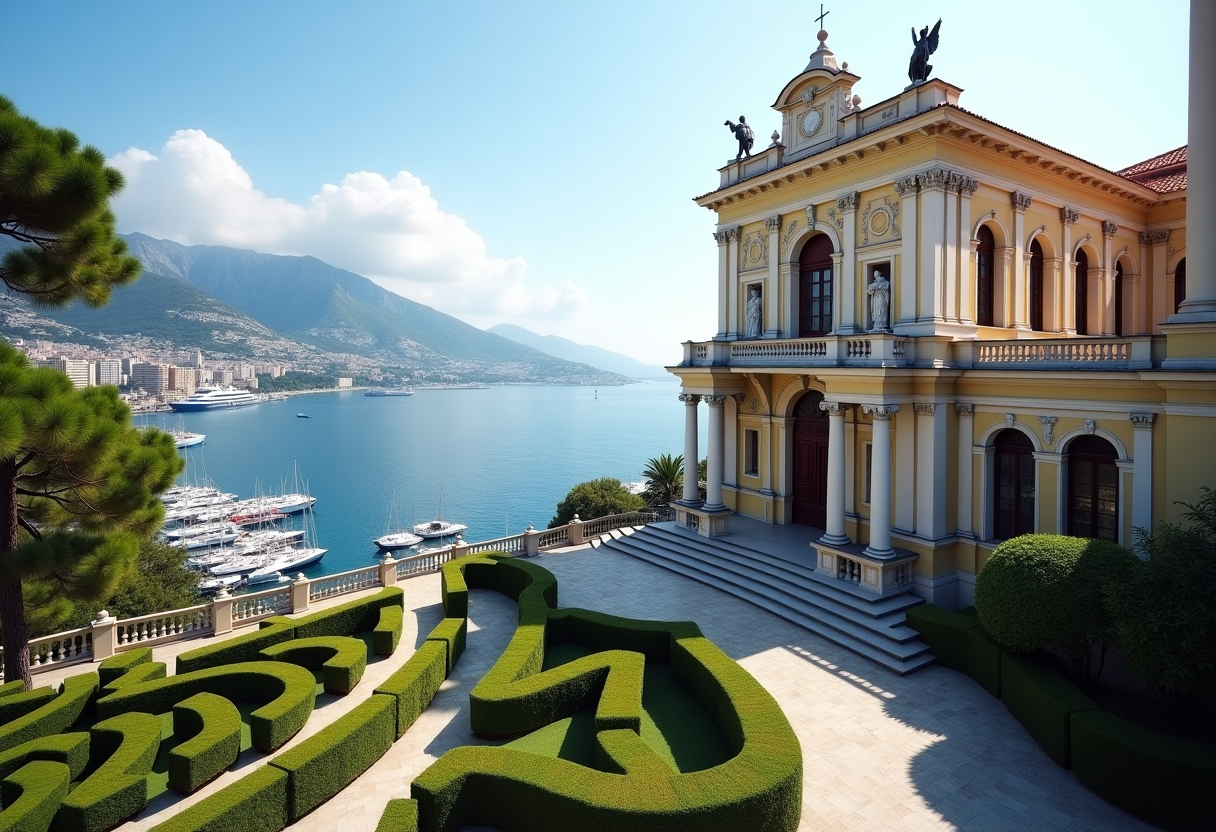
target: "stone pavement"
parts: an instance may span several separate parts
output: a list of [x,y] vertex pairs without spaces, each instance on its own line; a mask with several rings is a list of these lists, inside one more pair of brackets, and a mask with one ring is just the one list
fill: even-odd
[[[964,675],[935,666],[902,678],[753,606],[671,572],[611,551],[586,549],[542,556],[535,561],[558,576],[560,606],[582,607],[629,617],[697,621],[704,633],[757,678],[777,698],[801,741],[805,761],[801,831],[869,830],[989,832],[1152,830],[1089,792],[1070,771],[1056,767],[1001,704]],[[469,732],[467,692],[496,659],[515,629],[516,604],[493,592],[472,591],[468,648],[431,706],[386,755],[336,797],[290,828],[295,832],[372,832],[388,799],[409,796],[409,781],[449,748],[478,742]],[[307,726],[287,747],[316,732],[356,704],[400,665],[441,617],[439,575],[427,575],[401,582],[406,594],[406,627],[397,655],[371,663],[354,696],[323,696]],[[199,793],[176,802],[159,799],[121,832],[151,829],[175,811],[239,777],[264,759],[247,752],[233,770]],[[156,650],[157,660],[200,644],[194,641]],[[35,677],[38,685],[52,683],[51,674]]]

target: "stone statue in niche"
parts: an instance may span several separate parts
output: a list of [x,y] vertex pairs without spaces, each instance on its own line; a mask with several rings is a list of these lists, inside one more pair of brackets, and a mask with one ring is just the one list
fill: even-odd
[[735,124],[728,119],[724,123],[732,132],[735,136],[738,142],[738,152],[736,156],[736,162],[745,155],[750,159],[750,151],[754,142],[754,135],[751,128],[746,122],[745,116],[739,116],[739,124]]
[[867,286],[867,293],[870,298],[870,307],[872,323],[870,332],[889,332],[890,283],[879,270],[874,270],[873,275],[873,281]]
[[746,307],[746,319],[745,336],[754,338],[761,336],[762,320],[762,298],[759,286],[751,286]]
[[922,83],[928,79],[933,66],[928,63],[929,57],[935,52],[938,46],[940,26],[942,22],[940,18],[930,32],[928,25],[921,29],[919,40],[914,26],[911,30],[914,50],[910,60],[909,71],[909,76],[912,86]]

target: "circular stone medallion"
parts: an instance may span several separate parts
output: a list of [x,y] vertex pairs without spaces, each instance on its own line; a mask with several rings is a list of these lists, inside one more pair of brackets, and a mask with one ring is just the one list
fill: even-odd
[[822,121],[821,113],[816,109],[810,109],[804,116],[801,121],[800,127],[801,131],[804,135],[809,137],[814,135],[818,130]]

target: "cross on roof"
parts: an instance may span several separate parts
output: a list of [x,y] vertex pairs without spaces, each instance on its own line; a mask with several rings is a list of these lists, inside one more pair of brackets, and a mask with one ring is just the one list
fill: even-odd
[[823,4],[821,4],[821,14],[816,19],[819,23],[821,31],[823,28],[823,21],[827,14],[831,12],[825,12],[823,8]]

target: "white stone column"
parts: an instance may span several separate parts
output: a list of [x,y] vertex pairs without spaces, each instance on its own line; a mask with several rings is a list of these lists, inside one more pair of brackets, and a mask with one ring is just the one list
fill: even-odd
[[1170,235],[1170,229],[1148,230],[1141,233],[1141,243],[1151,247],[1151,265],[1143,270],[1152,284],[1151,302],[1152,306],[1151,316],[1146,316],[1147,334],[1162,334],[1160,324],[1165,322],[1172,311],[1172,298],[1168,293],[1168,277],[1167,273],[1168,257],[1167,245]]
[[1079,212],[1069,206],[1065,206],[1060,209],[1062,237],[1061,255],[1064,260],[1062,326],[1061,330],[1064,335],[1076,335],[1075,283],[1076,277],[1076,263],[1072,255],[1072,229],[1079,217]]
[[1029,330],[1028,298],[1029,280],[1027,254],[1025,247],[1025,212],[1032,202],[1032,198],[1024,193],[1014,191],[1010,196],[1011,205],[1014,210],[1014,238],[1013,242],[1014,252],[1012,264],[1015,271],[1012,276],[1012,323],[1015,329]]
[[698,462],[698,421],[697,406],[700,399],[700,395],[683,393],[678,397],[686,406],[685,426],[683,503],[694,505],[700,502],[697,472]]
[[969,538],[974,537],[972,522],[973,475],[972,447],[974,440],[974,406],[970,403],[954,403],[958,419],[958,477],[956,505],[957,509],[956,528],[960,536]]
[[718,246],[718,321],[716,340],[725,338],[727,331],[729,268],[729,234],[726,229],[716,231],[713,236]]
[[919,232],[919,257],[918,278],[919,298],[918,321],[942,320],[941,306],[944,301],[944,263],[946,240],[946,189],[949,173],[939,168],[933,168],[918,176],[920,191]]
[[762,333],[764,338],[779,338],[781,333],[779,320],[779,297],[780,243],[781,216],[774,216],[767,219],[769,261],[768,276],[764,291],[763,304],[765,310]]
[[796,295],[797,267],[789,263],[784,262],[779,265],[778,273],[779,277],[779,290],[775,294],[774,303],[778,304],[772,320],[780,322],[779,330],[777,337],[791,337],[798,329],[798,305],[795,299]]
[[[946,468],[946,406],[933,403],[917,403],[914,407],[915,412],[917,459],[915,475],[916,491],[916,532],[920,537],[935,541],[946,536],[947,473]],[[901,444],[905,440],[901,435],[898,439]]]
[[1103,256],[1104,268],[1102,272],[1100,302],[1099,307],[1102,313],[1102,319],[1100,331],[1103,336],[1114,336],[1116,328],[1114,320],[1115,308],[1114,298],[1115,296],[1114,283],[1116,275],[1113,259],[1113,237],[1119,227],[1112,220],[1103,221],[1104,252]]
[[846,419],[845,426],[845,452],[846,460],[844,509],[847,517],[856,515],[856,483],[857,461],[856,420],[854,416],[854,419]]
[[727,401],[724,405],[724,425],[730,425],[729,429],[724,427],[724,464],[722,481],[724,485],[738,487],[738,443],[739,435],[738,406],[744,398],[744,394],[735,394],[727,397]]
[[891,545],[891,463],[890,418],[900,410],[899,405],[864,405],[862,409],[873,416],[873,441],[871,479],[870,543],[865,550],[866,555],[877,558],[893,557],[895,553]]
[[957,316],[959,321],[965,323],[973,323],[975,275],[974,265],[976,241],[972,241],[971,198],[980,185],[978,181],[969,177],[961,177],[959,184],[959,244],[958,259],[959,266],[958,289],[958,305]]
[[848,405],[836,402],[821,401],[818,406],[829,415],[829,439],[827,472],[826,525],[825,533],[819,540],[825,544],[835,546],[847,545],[852,542],[845,533],[845,497],[846,485],[845,478],[846,464],[845,441],[845,415]]
[[898,498],[894,500],[893,511],[893,526],[902,531],[913,533],[916,527],[916,505],[919,498],[916,489],[917,458],[918,452],[916,437],[916,414],[913,408],[907,408],[894,414],[895,442],[894,453],[895,463],[893,477],[896,485],[895,492]]
[[709,408],[708,419],[707,482],[706,501],[703,508],[710,511],[726,509],[722,497],[724,438],[724,404],[727,398],[723,395],[713,395],[704,397]]
[[728,230],[728,273],[726,303],[726,338],[731,339],[738,337],[740,284],[739,283],[740,247],[742,240],[742,227],[735,227]]
[[899,279],[898,287],[893,285],[893,292],[898,295],[899,313],[891,316],[894,324],[915,322],[917,318],[917,242],[918,238],[917,211],[917,198],[918,188],[916,176],[907,176],[895,181],[894,186],[901,199],[901,222],[902,232]]
[[1045,258],[1044,263],[1043,288],[1043,323],[1044,331],[1060,332],[1062,328],[1062,298],[1063,272],[1065,267],[1063,258]]
[[1187,296],[1176,313],[1170,316],[1169,323],[1197,323],[1216,322],[1216,241],[1210,232],[1216,225],[1216,120],[1216,87],[1210,82],[1216,75],[1216,52],[1210,44],[1211,32],[1216,31],[1216,4],[1206,0],[1191,0],[1190,7],[1188,142],[1186,226],[1189,231],[1187,238]]
[[1152,501],[1153,497],[1152,480],[1153,452],[1153,425],[1156,415],[1152,413],[1132,413],[1129,418],[1133,426],[1133,446],[1132,527],[1146,529],[1151,533],[1153,529]]
[[945,195],[945,205],[946,209],[945,230],[943,286],[944,291],[938,300],[938,311],[935,316],[954,322],[959,320],[960,271],[959,264],[962,237],[959,225],[959,194],[962,187],[963,177],[958,174],[950,174]]
[[1012,266],[1015,249],[1010,246],[996,248],[994,259],[994,326],[1001,327],[1011,327],[1013,323],[1013,311],[1016,293],[1013,287],[1013,281],[1015,272]]
[[834,320],[838,323],[834,331],[839,334],[853,334],[864,328],[864,319],[858,327],[856,311],[856,208],[858,197],[858,192],[852,192],[837,198],[837,209],[842,215],[843,219],[841,260],[839,268],[839,292],[834,294]]

